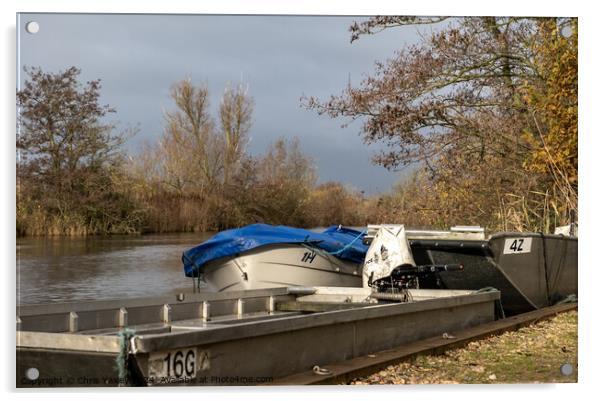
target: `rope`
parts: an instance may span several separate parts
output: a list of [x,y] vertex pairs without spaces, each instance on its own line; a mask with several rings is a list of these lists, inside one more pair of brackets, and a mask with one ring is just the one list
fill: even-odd
[[570,294],[556,303],[556,304],[560,304],[577,303],[578,301],[578,299],[576,294]]
[[119,380],[119,384],[125,384],[127,378],[128,368],[128,359],[130,348],[130,340],[135,336],[135,330],[126,328],[125,328],[118,332],[117,336],[119,337],[119,353],[116,359]]
[[199,291],[200,293],[201,283],[203,276],[199,270],[197,269],[197,285],[196,289],[198,293]]
[[549,283],[548,266],[546,249],[546,245],[545,236],[543,232],[538,233],[540,234],[542,241],[542,246],[544,262],[544,270],[545,276],[546,292],[547,304],[550,305],[552,304],[550,296],[550,287]]
[[331,255],[338,255],[342,254],[345,250],[349,249],[354,243],[366,233],[366,229],[364,229],[349,243],[342,248],[337,251],[329,252],[325,252]]
[[314,373],[318,375],[331,375],[332,373],[332,371],[328,369],[320,367],[319,365],[315,365],[312,370],[313,370]]
[[198,292],[200,292],[202,278],[203,276],[201,272],[200,273],[200,268],[197,264],[196,261],[191,261],[184,253],[182,256],[182,261],[188,263],[192,263],[193,270],[191,275],[192,279],[193,287],[193,293]]
[[310,251],[316,252],[319,255],[326,259],[327,261],[341,270],[343,270],[345,267],[337,257],[335,257],[324,250],[314,245],[310,242],[305,242],[300,244]]
[[[495,314],[497,319],[504,319],[505,317],[505,313],[502,305],[501,298],[495,301]],[[493,287],[489,286],[490,287],[484,287],[474,292],[477,293],[498,292],[499,290]]]

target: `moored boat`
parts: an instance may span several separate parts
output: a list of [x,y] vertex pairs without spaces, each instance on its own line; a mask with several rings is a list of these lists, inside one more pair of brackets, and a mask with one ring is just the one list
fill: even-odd
[[440,239],[436,240],[422,239],[410,240],[409,243],[417,263],[448,264],[461,264],[464,268],[462,272],[447,271],[422,279],[421,288],[475,289],[487,287],[494,287],[502,292],[501,300],[505,311],[509,314],[520,313],[552,305],[570,296],[577,296],[578,288],[578,241],[577,237],[536,233],[498,233],[485,240],[475,241]]
[[185,253],[183,258],[187,275],[205,280],[209,288],[218,291],[265,288],[281,286],[315,286],[378,287],[379,291],[398,291],[410,288],[477,290],[492,287],[501,291],[501,301],[506,314],[515,314],[552,305],[568,297],[577,296],[577,249],[578,241],[576,236],[535,233],[498,233],[486,238],[482,228],[469,226],[453,227],[448,231],[422,230],[405,230],[404,225],[372,225],[361,231],[337,226],[331,227],[322,233],[284,227],[255,225],[221,234]]
[[328,365],[394,348],[398,346],[491,322],[495,319],[494,304],[499,298],[499,292],[477,293],[470,291],[430,290],[410,290],[412,301],[382,299],[369,289],[357,288],[298,287],[214,293],[181,294],[177,296],[17,306],[16,363],[16,387],[156,386],[165,385],[245,385],[264,384],[278,378],[310,370],[317,365]]
[[320,286],[361,287],[361,270],[365,254],[368,248],[362,241],[364,233],[353,229],[337,226],[333,226],[319,232],[289,227],[256,224],[238,229],[229,230],[219,233],[207,241],[185,252],[182,257],[186,276],[195,278],[199,281],[203,281],[208,289],[218,291],[247,290],[288,286]]

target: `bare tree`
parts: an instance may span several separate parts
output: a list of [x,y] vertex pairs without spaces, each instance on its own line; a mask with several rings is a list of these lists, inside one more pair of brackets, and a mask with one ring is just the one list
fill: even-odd
[[247,136],[252,124],[253,100],[248,94],[248,88],[240,84],[233,88],[229,85],[225,90],[219,108],[219,115],[224,143],[224,184],[228,184],[232,173],[240,162],[245,152],[245,147],[248,140]]
[[305,208],[311,190],[315,184],[316,178],[316,172],[312,160],[302,153],[297,137],[289,142],[281,138],[272,144],[265,155],[257,161],[257,184],[255,188],[255,204],[263,221],[267,223],[274,223],[296,225],[301,225],[306,219],[305,214],[309,211]]
[[206,84],[195,87],[189,79],[176,83],[171,90],[171,97],[177,107],[174,111],[167,112],[164,133],[159,145],[162,156],[162,161],[165,183],[180,193],[191,191],[203,193],[207,187],[216,185],[222,169],[222,153],[218,150],[219,142],[215,135],[214,122],[209,112],[209,94]]

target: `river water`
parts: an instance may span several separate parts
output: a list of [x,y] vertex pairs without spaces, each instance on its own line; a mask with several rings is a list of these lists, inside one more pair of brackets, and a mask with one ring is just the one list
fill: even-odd
[[165,295],[192,291],[192,278],[185,278],[181,258],[182,252],[209,238],[213,233],[187,233],[183,234],[170,234],[73,238],[17,238],[17,304],[31,304],[51,302],[70,302],[82,300],[91,300],[125,298]]

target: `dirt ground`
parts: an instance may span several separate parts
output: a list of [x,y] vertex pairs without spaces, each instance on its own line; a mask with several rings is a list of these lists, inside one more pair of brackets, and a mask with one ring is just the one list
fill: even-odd
[[472,342],[461,348],[450,350],[441,355],[433,356],[418,356],[413,360],[390,366],[370,376],[356,379],[348,383],[353,385],[374,384],[444,384],[467,383],[526,383],[577,382],[577,327],[578,315],[576,310],[557,315],[552,319],[536,323],[518,330]]

